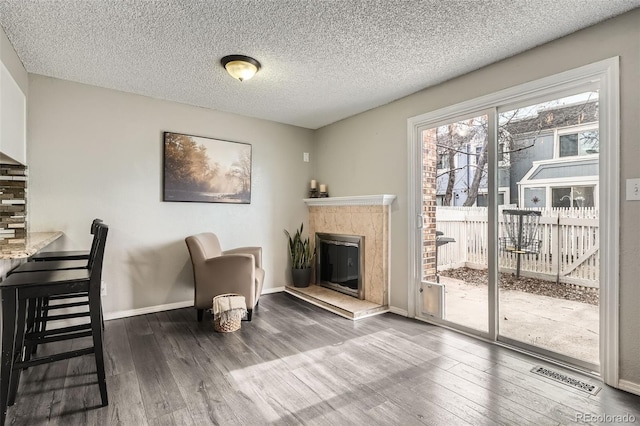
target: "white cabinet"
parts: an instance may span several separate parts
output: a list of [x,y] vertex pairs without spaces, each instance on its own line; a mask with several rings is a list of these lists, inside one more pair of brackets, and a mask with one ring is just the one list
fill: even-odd
[[26,97],[5,66],[0,61],[0,162],[16,162],[26,165]]

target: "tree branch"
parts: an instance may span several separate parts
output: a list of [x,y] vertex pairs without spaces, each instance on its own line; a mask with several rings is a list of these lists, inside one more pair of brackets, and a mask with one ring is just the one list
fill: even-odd
[[472,155],[476,155],[477,154],[473,153],[454,148],[455,147],[448,146],[446,145],[436,144],[436,147],[443,148],[447,150],[448,152],[445,154],[449,154],[452,152],[456,153]]
[[528,149],[534,146],[535,145],[535,141],[530,145],[526,146],[516,149],[505,151],[503,151],[503,154],[505,154],[517,152],[527,149]]
[[438,178],[442,176],[448,175],[448,174],[459,170],[463,170],[469,166],[470,165],[465,165],[467,166],[464,166],[452,169],[447,169],[447,171],[436,175],[436,178]]

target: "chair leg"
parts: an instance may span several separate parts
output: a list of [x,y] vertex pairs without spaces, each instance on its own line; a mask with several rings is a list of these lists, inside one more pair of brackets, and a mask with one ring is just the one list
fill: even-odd
[[38,306],[37,299],[31,299],[28,301],[27,320],[27,331],[30,332],[36,331],[34,330],[35,324],[36,313]]
[[89,302],[90,318],[93,341],[95,358],[98,380],[102,403],[102,406],[108,406],[108,399],[106,383],[106,377],[104,365],[103,342],[101,306],[100,294],[97,292],[99,294],[89,294]]
[[203,321],[204,309],[197,309],[197,318],[198,322],[202,322]]
[[4,425],[7,412],[10,378],[12,372],[15,338],[17,289],[1,289],[2,299],[2,323],[1,321],[2,331],[1,335],[2,341],[2,350],[0,365],[0,425]]
[[[18,300],[17,322],[17,326],[15,342],[13,362],[22,362],[24,357],[24,343],[25,335],[26,313],[26,299]],[[22,369],[12,369],[8,398],[8,406],[14,405]]]
[[253,311],[252,309],[248,309],[247,312],[247,321],[249,321],[249,323],[252,319],[252,311]]
[[[46,325],[49,307],[49,298],[45,296],[37,299],[36,304],[35,330],[35,331],[42,332],[46,331]],[[30,345],[31,355],[35,355],[37,351],[37,344]]]
[[41,320],[41,327],[40,331],[42,332],[46,331],[47,320],[49,308],[49,302],[50,302],[48,297],[43,297],[42,300],[41,311],[42,309]]
[[[36,327],[38,327],[38,324],[36,320],[38,312],[40,308],[40,298],[35,299],[28,299],[27,322],[27,332],[37,332]],[[32,344],[27,344],[26,347],[25,357],[25,361],[29,360],[32,354],[35,354],[36,346]]]

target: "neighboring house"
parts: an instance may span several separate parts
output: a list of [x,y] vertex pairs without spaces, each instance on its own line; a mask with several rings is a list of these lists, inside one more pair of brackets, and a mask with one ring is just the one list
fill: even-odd
[[[598,207],[598,161],[599,153],[598,116],[598,98],[569,105],[555,106],[546,106],[535,111],[535,116],[529,115],[525,118],[513,119],[501,124],[498,153],[500,157],[498,173],[498,204],[514,204],[521,208],[584,207]],[[438,156],[437,204],[443,206],[450,172],[455,173],[451,205],[460,207],[464,203],[475,172],[475,167],[484,147],[484,138],[473,138],[455,152],[454,169],[450,168],[449,159],[446,154]],[[485,174],[481,180],[475,206],[488,206],[486,171],[485,165]],[[508,117],[509,112],[503,114]]]
[[[511,177],[510,182],[512,201],[520,207],[539,207],[543,208],[564,207],[598,207],[598,165],[599,161],[598,104],[597,100],[541,110],[536,117],[512,123],[504,127],[513,135],[513,147],[534,146],[511,154]],[[532,125],[537,126],[539,130],[521,133],[523,129],[530,129]]]

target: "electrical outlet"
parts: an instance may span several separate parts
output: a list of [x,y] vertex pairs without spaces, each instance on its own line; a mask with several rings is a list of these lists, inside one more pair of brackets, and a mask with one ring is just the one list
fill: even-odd
[[640,201],[640,179],[637,178],[633,179],[626,179],[626,200],[629,201],[633,200],[636,201]]
[[309,158],[309,154],[308,152],[304,152],[303,155],[303,160],[304,162],[308,162],[310,161]]
[[107,288],[106,283],[105,281],[101,281],[101,296],[106,296],[107,294]]

